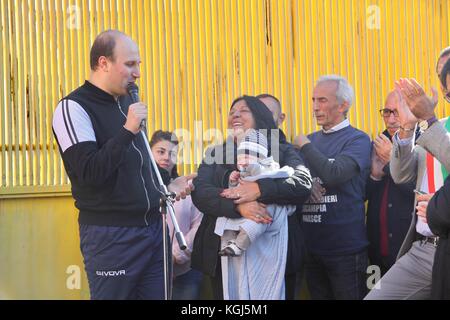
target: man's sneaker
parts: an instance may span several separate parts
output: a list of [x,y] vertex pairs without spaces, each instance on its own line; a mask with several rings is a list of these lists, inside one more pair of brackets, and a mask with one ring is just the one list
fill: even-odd
[[227,246],[226,246],[221,250],[220,250],[218,254],[221,256],[238,256],[242,255],[242,251],[244,251],[238,247],[235,243],[234,241],[228,241]]

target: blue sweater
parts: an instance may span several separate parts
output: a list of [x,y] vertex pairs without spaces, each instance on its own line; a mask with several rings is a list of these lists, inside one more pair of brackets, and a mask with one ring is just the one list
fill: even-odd
[[[326,189],[326,193],[318,203],[307,202],[302,207],[302,220],[305,233],[305,243],[311,253],[321,255],[339,255],[355,253],[367,247],[368,244],[365,225],[365,186],[370,170],[370,161],[371,145],[369,137],[365,133],[350,126],[348,126],[338,131],[330,133],[318,131],[309,135],[311,145],[332,163],[338,156],[345,156],[348,161],[356,163],[356,168],[351,176],[335,177],[340,182],[328,181],[323,174],[323,167],[318,161],[308,162],[308,155],[304,157],[314,179],[319,180]],[[307,152],[308,148],[303,147],[301,152]]]

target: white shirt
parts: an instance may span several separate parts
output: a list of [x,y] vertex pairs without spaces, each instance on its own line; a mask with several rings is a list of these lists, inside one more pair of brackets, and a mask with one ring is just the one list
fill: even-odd
[[[416,231],[420,234],[424,236],[430,237],[434,237],[435,236],[430,229],[427,223],[426,223],[420,218],[418,218],[416,224]],[[414,136],[408,138],[402,139],[398,138],[398,134],[397,132],[394,136],[400,146],[403,146],[408,145],[413,143],[413,140]],[[427,170],[424,170],[424,175],[422,181],[422,185],[420,186],[420,190],[428,193],[428,177]]]
[[345,128],[346,127],[350,125],[349,121],[348,119],[344,119],[342,122],[333,127],[328,130],[323,129],[323,132],[326,133],[330,133],[338,131]]

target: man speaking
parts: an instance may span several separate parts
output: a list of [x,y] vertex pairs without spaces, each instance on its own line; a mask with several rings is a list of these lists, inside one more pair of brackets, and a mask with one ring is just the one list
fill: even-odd
[[[67,173],[72,185],[72,194],[79,212],[80,245],[90,288],[91,299],[164,299],[162,223],[159,211],[160,193],[155,173],[152,169],[149,156],[143,135],[139,134],[142,122],[147,119],[147,107],[143,102],[132,103],[126,88],[140,77],[140,57],[137,45],[130,37],[116,30],[109,30],[97,35],[90,52],[90,77],[84,84],[62,99],[54,112],[53,129]],[[183,198],[190,191],[188,184],[189,175],[175,180],[168,188]],[[169,181],[166,175],[164,182]]]

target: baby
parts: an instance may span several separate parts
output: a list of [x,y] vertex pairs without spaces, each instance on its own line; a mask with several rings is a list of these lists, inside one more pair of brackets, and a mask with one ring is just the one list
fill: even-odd
[[[251,128],[239,145],[237,151],[237,166],[240,171],[234,171],[230,174],[229,181],[229,188],[237,187],[240,179],[247,181],[255,181],[259,179],[270,178],[286,178],[290,176],[294,173],[293,169],[287,166],[280,169],[279,164],[274,161],[272,157],[268,157],[268,145],[266,136]],[[255,222],[249,219],[244,218],[236,219],[231,219],[223,217],[219,217],[216,222],[215,233],[222,237],[222,248],[218,254],[222,256],[240,256],[250,245],[260,235],[267,229],[267,225]],[[295,211],[295,206],[285,206],[287,210],[285,218]],[[267,207],[269,213],[273,218],[274,205]]]

